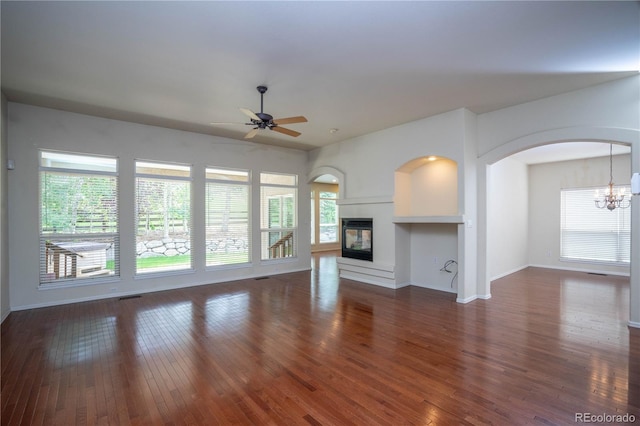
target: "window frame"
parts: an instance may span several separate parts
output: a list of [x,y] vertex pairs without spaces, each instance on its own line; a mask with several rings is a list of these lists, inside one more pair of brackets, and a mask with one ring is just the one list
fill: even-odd
[[[121,281],[121,249],[120,226],[120,178],[119,173],[120,159],[116,156],[46,149],[38,149],[38,229],[39,249],[38,264],[38,289],[45,290],[59,288],[84,286]],[[108,232],[74,233],[75,232],[45,233],[43,229],[44,202],[43,197],[45,189],[43,185],[44,173],[63,174],[74,176],[100,176],[114,178],[114,198],[113,217],[115,221],[115,230]],[[52,273],[48,271],[49,243],[46,241],[52,239],[59,240],[63,243],[67,242],[73,244],[74,240],[81,239],[100,243],[99,239],[111,239],[112,251],[114,265],[113,274],[92,276],[88,274],[80,277],[66,277],[66,256],[64,246],[58,246],[59,252],[50,256],[58,256],[58,261],[53,260],[54,264],[60,261],[60,256],[65,256],[65,277],[46,280]],[[114,171],[84,169],[77,167],[66,167],[43,165],[45,154],[80,157],[109,160],[114,162]],[[70,261],[74,264],[79,256]],[[105,263],[108,256],[105,252]],[[75,270],[73,265],[70,270]]]
[[[252,250],[253,245],[252,230],[252,172],[248,169],[241,169],[217,166],[205,166],[205,216],[204,220],[205,224],[205,270],[214,270],[246,267],[251,264],[253,259]],[[234,185],[247,187],[247,261],[245,262],[218,264],[210,264],[207,257],[209,252],[207,234],[207,229],[209,226],[208,192],[210,183],[215,184]],[[227,180],[216,178],[212,178],[206,177],[210,170],[215,170],[239,173],[246,173],[246,180]]]
[[[321,245],[334,244],[340,244],[340,219],[339,214],[338,195],[338,191],[331,191],[323,190],[318,192],[318,221],[317,225],[319,233],[319,237],[317,243]],[[335,218],[335,223],[331,224],[326,223],[322,223],[322,213],[323,205],[322,201],[332,201],[334,206],[336,219]],[[334,241],[322,241],[322,226],[326,227],[331,226],[335,226],[336,230],[336,237]],[[331,197],[323,197],[324,193],[330,193],[335,195]]]
[[[134,159],[134,231],[135,235],[134,242],[134,279],[141,279],[184,274],[195,272],[194,258],[193,231],[194,189],[193,181],[194,169],[193,164],[177,162],[171,162],[159,160],[138,159]],[[149,270],[148,272],[141,272],[138,267],[138,252],[137,248],[138,244],[139,220],[138,189],[138,178],[149,179],[153,179],[161,181],[177,181],[188,182],[189,205],[188,209],[189,215],[188,228],[189,226],[189,263],[188,267],[180,268]],[[163,175],[151,173],[140,173],[137,171],[139,163],[152,165],[165,166],[167,170],[183,168],[188,168],[188,176],[172,175]]]
[[[298,258],[299,218],[299,176],[293,173],[273,172],[261,171],[259,175],[260,187],[260,261],[269,263],[273,262],[290,260]],[[269,227],[269,211],[265,211],[265,209],[273,199],[279,199],[279,223],[282,225],[287,220],[283,217],[285,210],[285,199],[292,199],[292,207],[291,212],[293,213],[292,226],[288,227]],[[282,234],[288,232],[293,232],[291,240],[292,244],[291,250],[293,254],[275,257],[270,257],[270,251],[274,243],[270,242],[271,233],[277,233]],[[263,179],[268,176],[273,177],[280,176],[284,178],[292,178],[293,184],[264,182]],[[264,191],[268,188],[275,188],[288,189],[292,191],[292,195],[286,194],[269,194]],[[265,232],[267,235],[266,245],[264,238]],[[266,223],[266,227],[262,226]]]

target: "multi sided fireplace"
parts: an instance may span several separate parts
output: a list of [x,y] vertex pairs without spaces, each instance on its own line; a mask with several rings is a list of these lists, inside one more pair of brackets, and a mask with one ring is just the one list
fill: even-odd
[[373,261],[373,241],[372,237],[373,225],[373,220],[370,218],[342,218],[342,257],[371,261]]

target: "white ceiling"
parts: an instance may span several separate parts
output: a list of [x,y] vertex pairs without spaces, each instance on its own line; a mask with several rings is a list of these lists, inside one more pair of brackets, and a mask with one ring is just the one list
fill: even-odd
[[10,101],[35,104],[94,115],[242,139],[249,126],[211,126],[209,122],[245,122],[245,117],[237,108],[261,109],[256,85],[268,85],[264,110],[276,117],[305,115],[310,122],[284,126],[303,133],[297,139],[264,130],[253,141],[307,150],[462,107],[481,113],[632,75],[640,69],[640,3],[611,1],[418,2],[108,2],[1,2],[2,89]]

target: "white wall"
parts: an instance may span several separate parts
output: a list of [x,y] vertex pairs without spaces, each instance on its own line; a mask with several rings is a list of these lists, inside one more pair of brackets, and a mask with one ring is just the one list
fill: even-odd
[[416,168],[411,174],[411,191],[409,200],[410,208],[409,216],[446,215],[457,215],[459,210],[458,207],[458,193],[457,164],[452,161],[444,159],[440,159]]
[[[9,103],[8,156],[15,160],[16,168],[9,175],[8,181],[10,268],[9,277],[12,309],[18,309],[173,288],[300,270],[310,269],[310,208],[309,187],[305,180],[307,169],[307,153],[303,151],[271,147],[264,145],[106,119],[13,103]],[[79,286],[44,290],[38,288],[38,152],[44,149],[115,156],[119,157],[121,260],[121,280],[116,283]],[[195,232],[193,238],[195,271],[177,276],[134,278],[135,261],[134,188],[134,159],[170,161],[192,164],[194,172],[193,186],[194,202],[193,219]],[[197,229],[204,229],[204,196],[204,169],[206,165],[232,167],[252,170],[254,187],[252,202],[252,213],[254,242],[253,263],[250,267],[213,270],[204,269],[204,249],[198,252],[197,247],[204,247],[204,235],[197,234]],[[298,257],[291,260],[259,262],[259,190],[257,182],[260,171],[291,173],[299,175],[299,220]]]
[[346,199],[373,197],[392,197],[394,192],[394,172],[410,160],[425,156],[432,155],[450,158],[460,164],[464,140],[465,110],[456,110],[344,141],[311,151],[309,158],[311,169],[327,166],[343,170],[345,174],[344,195]]
[[1,93],[0,106],[0,323],[10,314],[9,268],[8,255],[8,218],[7,211],[8,189],[8,174],[6,166],[8,157],[7,158],[8,142],[7,123],[8,107],[5,95]]
[[[478,115],[478,153],[480,157],[492,150],[522,137],[546,131],[576,127],[585,128],[640,129],[639,98],[640,76],[625,78],[596,86],[538,100],[483,114]],[[590,138],[597,140],[599,133],[594,131]]]
[[[529,202],[530,210],[529,233],[529,263],[536,266],[628,275],[630,267],[565,261],[560,261],[560,192],[562,188],[582,188],[595,187],[604,188],[609,181],[609,157],[539,164],[529,166]],[[614,182],[621,183],[629,183],[631,159],[629,155],[619,155],[613,157],[614,175]]]
[[[340,200],[340,217],[372,217],[374,221],[374,264],[379,264],[396,270],[398,250],[404,253],[408,251],[410,245],[408,227],[400,229],[392,222],[394,214],[394,196],[399,196],[398,192],[394,193],[394,179],[397,169],[413,159],[431,155],[449,158],[458,164],[458,178],[465,163],[465,140],[469,117],[468,111],[460,109],[338,143],[312,151],[309,156],[310,168],[332,167],[344,171],[344,182],[340,183],[344,191],[344,200]],[[406,285],[408,277],[405,271],[398,270],[393,281],[382,280],[379,284],[393,286]],[[398,266],[409,267],[408,262],[399,261]],[[396,241],[398,237],[407,241]],[[456,244],[455,236],[451,236]]]
[[529,239],[528,226],[529,210],[528,193],[528,170],[527,165],[513,159],[507,158],[492,165],[490,169],[490,180],[488,194],[489,217],[488,222],[488,243],[490,256],[488,260],[491,279],[495,279],[528,266],[528,243]]
[[[411,276],[411,285],[457,293],[457,280],[452,280],[454,275],[441,270],[448,260],[458,260],[457,234],[457,224],[411,224],[410,249],[411,262],[410,266]],[[452,271],[458,271],[457,263],[447,268]]]

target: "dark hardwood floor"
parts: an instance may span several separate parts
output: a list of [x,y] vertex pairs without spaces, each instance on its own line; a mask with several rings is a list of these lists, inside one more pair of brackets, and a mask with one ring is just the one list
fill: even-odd
[[454,295],[413,287],[394,290],[338,279],[332,256],[316,256],[314,271],[155,293],[123,300],[113,299],[11,313],[2,325],[1,368],[2,424],[72,425],[77,424],[194,424],[309,424],[313,425],[486,424],[575,424],[576,412],[597,415],[633,415],[640,424],[640,330],[627,328],[629,291],[627,278],[530,268],[493,282],[493,299],[457,305]]

